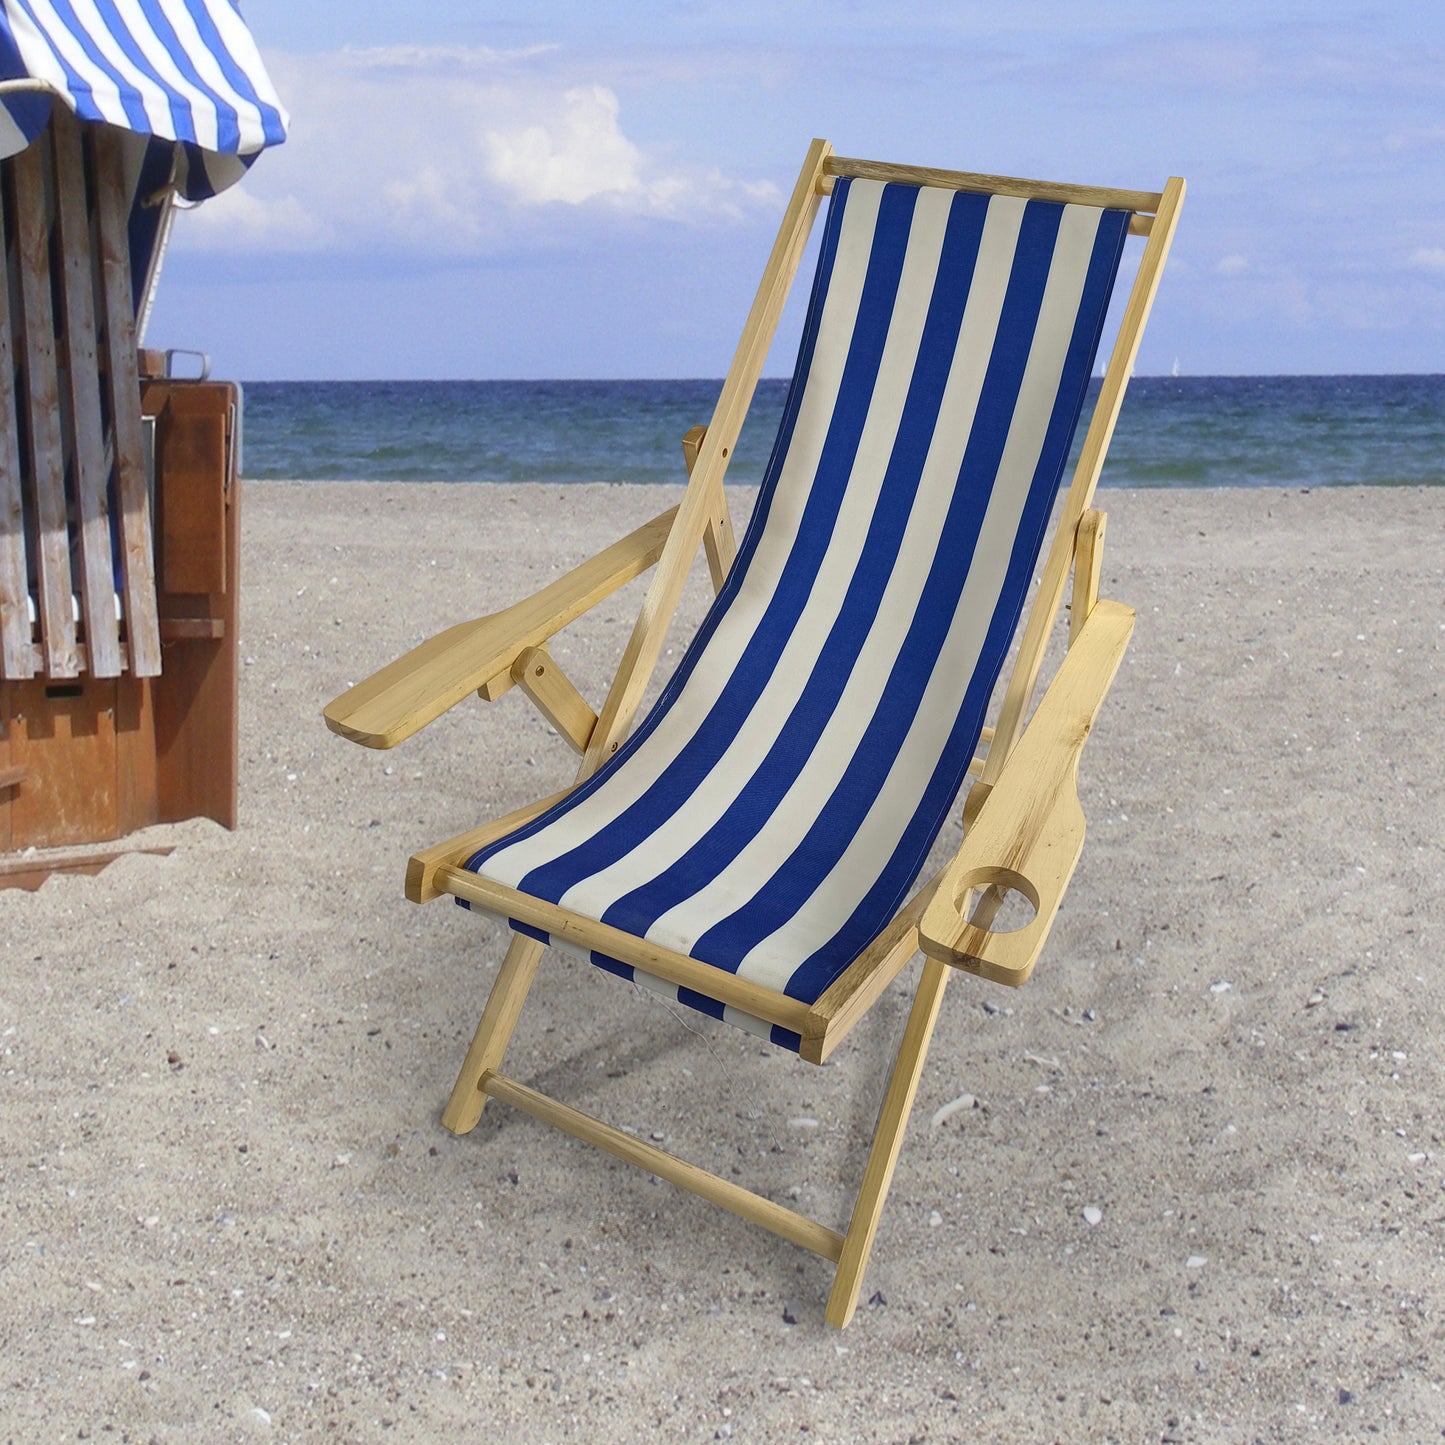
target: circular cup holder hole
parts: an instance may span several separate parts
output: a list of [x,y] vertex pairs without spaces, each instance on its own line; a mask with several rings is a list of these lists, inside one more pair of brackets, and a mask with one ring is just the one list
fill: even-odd
[[1022,891],[1002,883],[996,883],[980,888],[976,894],[969,918],[969,924],[989,932],[1002,934],[1017,931],[1031,924],[1038,913],[1035,905]]

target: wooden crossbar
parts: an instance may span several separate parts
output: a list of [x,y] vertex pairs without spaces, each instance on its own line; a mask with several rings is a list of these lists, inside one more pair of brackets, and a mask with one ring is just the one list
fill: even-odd
[[1163,193],[1089,186],[876,162],[832,155],[824,162],[824,174],[914,185],[920,185],[1093,206],[1148,215],[1157,212]]
[[559,1102],[508,1077],[489,1070],[483,1073],[478,1086],[483,1093],[513,1105],[547,1124],[710,1201],[834,1262],[838,1261],[844,1245],[844,1235],[572,1107]]

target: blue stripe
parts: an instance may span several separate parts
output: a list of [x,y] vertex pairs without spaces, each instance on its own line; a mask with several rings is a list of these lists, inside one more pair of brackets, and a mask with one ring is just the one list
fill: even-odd
[[[958,194],[951,205],[938,272],[894,448],[882,481],[866,539],[836,619],[798,703],[746,787],[715,824],[674,865],[647,884],[618,900],[604,921],[643,934],[657,918],[737,855],[766,823],[813,754],[819,738],[852,675],[873,618],[892,577],[944,395],[987,211],[987,198]],[[771,900],[795,895],[788,877],[776,874],[767,891],[696,941],[695,957],[733,969],[748,946],[749,919],[765,912]],[[967,559],[956,549],[945,565],[949,577],[958,578]],[[906,692],[894,700],[906,725],[914,710]],[[918,667],[918,695],[932,670],[932,657]],[[786,635],[766,638],[774,657],[782,651]]]
[[[696,940],[696,956],[738,959],[791,917],[820,880],[831,873],[875,801],[913,722],[949,632],[971,563],[1008,435],[1034,336],[1061,212],[1060,207],[1026,207],[977,413],[919,605],[875,711],[840,782],[798,848],[747,903]],[[982,724],[982,704],[963,738],[970,755]],[[913,866],[901,886],[905,888],[917,871]]]
[[[162,91],[170,111],[176,139],[199,142],[193,111],[189,101],[173,89],[170,83],[162,78],[140,47],[116,8],[113,0],[94,0],[97,9],[111,34],[137,73],[143,76]],[[175,61],[182,62],[185,52],[172,31],[169,40],[162,37],[165,47]],[[189,61],[179,67],[184,71]]]
[[[114,73],[82,26],[66,0],[55,0],[55,9],[96,70],[114,79],[120,90],[120,100],[130,128],[146,134],[150,131],[150,123],[137,92]],[[82,119],[101,121],[107,120],[96,103],[91,82],[72,66],[51,40],[47,27],[40,22],[28,0],[14,0],[30,17],[37,30],[46,38],[57,62],[66,74],[66,89],[75,103],[76,114]]]
[[836,934],[802,962],[785,990],[790,996],[815,1000],[867,946],[901,907],[966,778],[968,764],[976,749],[984,715],[1019,622],[1083,405],[1128,228],[1129,213],[1105,212],[1101,217],[1058,392],[1006,576],[981,656],[952,730],[918,808],[880,876]]
[[[103,115],[93,88],[103,75],[116,87],[127,128],[142,134],[159,134],[148,113],[138,80],[152,82],[166,103],[173,133],[164,138],[200,145],[195,119],[197,101],[183,94],[156,69],[113,0],[94,0],[105,31],[124,55],[125,64],[118,65],[107,58],[69,0],[52,0],[56,17],[84,55],[91,74],[77,68],[60,51],[51,34],[54,26],[39,19],[31,0],[3,0],[21,8],[44,40],[64,75],[64,84],[78,116],[85,120],[114,122],[114,117]],[[141,0],[144,18],[182,76],[205,97],[217,121],[216,152],[238,154],[243,140],[238,99],[256,107],[262,131],[261,146],[283,142],[286,130],[278,108],[261,99],[255,80],[229,50],[205,0],[182,0],[204,45],[222,71],[229,93],[205,82],[193,51],[181,38],[168,15],[155,0]],[[0,74],[11,79],[29,74],[6,16],[0,10]],[[17,99],[6,102],[6,108],[16,113]]]
[[[221,67],[224,78],[237,95],[254,105],[259,110],[265,145],[280,144],[285,138],[285,127],[277,109],[261,98],[250,75],[231,53],[203,0],[185,0],[185,7],[196,25],[200,38]],[[155,8],[152,0],[148,0],[147,9]]]

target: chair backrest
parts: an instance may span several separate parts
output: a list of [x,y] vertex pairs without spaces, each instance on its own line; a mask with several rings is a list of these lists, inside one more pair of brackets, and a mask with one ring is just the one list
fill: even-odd
[[134,293],[127,239],[131,197],[125,178],[121,134],[104,125],[83,125],[57,103],[48,129],[27,148],[0,164],[0,209],[3,213],[5,284],[0,290],[0,678],[158,675],[160,646],[136,348]]
[[[995,683],[1015,633],[1074,435],[1130,220],[1129,211],[841,176],[834,185],[799,361],[754,513],[723,591],[656,706],[609,767],[490,857],[524,891],[559,898],[577,877],[595,892],[610,865],[645,849],[652,881],[615,898],[592,897],[591,915],[716,962],[775,957],[804,991],[810,969],[830,978],[860,950],[905,897],[966,775]],[[548,830],[571,813],[587,841],[557,857]],[[709,876],[707,891],[676,904],[678,876]],[[768,879],[740,895],[730,879]]]

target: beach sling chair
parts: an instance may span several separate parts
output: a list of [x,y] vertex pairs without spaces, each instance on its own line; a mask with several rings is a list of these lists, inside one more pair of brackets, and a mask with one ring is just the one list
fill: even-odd
[[[837,1262],[826,1319],[841,1327],[851,1319],[945,983],[954,968],[1017,985],[1031,973],[1082,845],[1077,758],[1132,631],[1132,611],[1097,597],[1103,519],[1089,507],[1184,193],[1176,178],[1160,193],[1107,190],[873,164],[841,158],[813,143],[711,423],[685,440],[691,480],[680,504],[517,606],[441,634],[346,693],[325,710],[332,730],[372,747],[390,747],[472,690],[490,699],[518,684],[583,757],[573,788],[411,857],[405,891],[418,903],[446,893],[510,922],[513,938],[442,1121],[458,1134],[475,1126],[488,1097],[501,1099]],[[550,1098],[500,1071],[507,1044],[546,946],[581,952],[598,965],[821,1063],[920,948],[926,956],[848,1228],[839,1232]],[[830,198],[798,362],[752,519],[735,548],[721,481],[814,213]],[[650,588],[602,710],[595,714],[546,651],[549,636],[654,562]],[[705,546],[718,596],[645,721],[627,734],[698,545]],[[1057,499],[1127,234],[1148,237],[1070,489]],[[1071,566],[1074,577],[1068,651],[1026,727],[1025,719]],[[926,855],[971,773],[962,846],[936,877],[918,880]],[[1056,529],[993,728],[983,722],[1024,607],[1051,515]],[[1006,933],[988,927],[1011,889],[1036,910],[1029,925]]]

